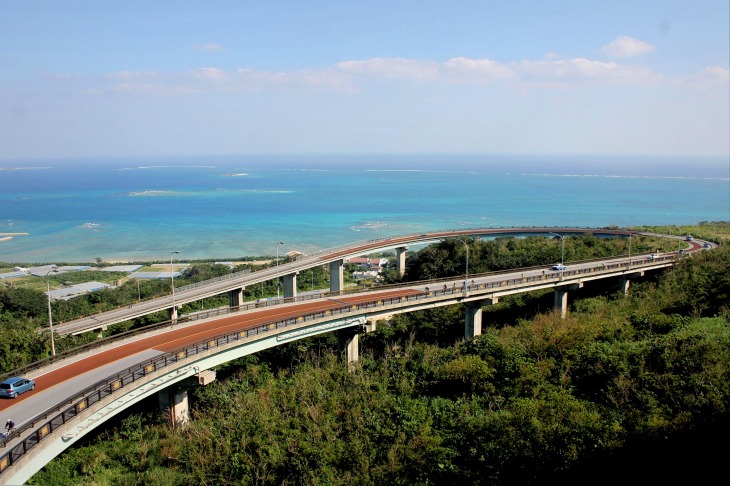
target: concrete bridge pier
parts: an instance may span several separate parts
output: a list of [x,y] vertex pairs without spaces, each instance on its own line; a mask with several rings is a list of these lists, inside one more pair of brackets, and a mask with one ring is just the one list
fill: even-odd
[[630,283],[631,279],[639,278],[644,276],[645,272],[643,271],[638,271],[630,274],[626,274],[620,278],[619,285],[625,296],[628,296],[629,291],[630,287]]
[[568,291],[567,287],[556,287],[554,291],[554,310],[558,311],[559,309],[561,318],[565,318],[567,311],[567,307]]
[[626,297],[628,297],[630,285],[630,279],[625,277],[621,278],[619,283],[621,291],[623,292]]
[[158,394],[158,402],[162,413],[169,418],[169,423],[171,427],[185,427],[189,420],[188,388],[182,387],[176,384],[161,390]]
[[330,275],[330,291],[339,291],[343,289],[344,285],[344,279],[343,272],[344,260],[332,261],[329,265]]
[[472,301],[464,304],[465,308],[465,338],[470,339],[482,334],[482,301]]
[[345,355],[346,362],[350,371],[354,370],[354,365],[359,359],[359,335],[356,328],[347,328],[339,330],[337,335],[338,339],[338,348],[341,354]]
[[339,352],[344,355],[350,371],[354,371],[354,365],[359,359],[359,334],[374,332],[377,327],[377,321],[386,321],[392,318],[392,315],[382,315],[375,318],[369,319],[361,326],[345,328],[337,331],[338,345]]
[[198,386],[204,386],[215,380],[216,374],[215,370],[205,370],[192,377],[170,386],[162,390],[158,394],[158,401],[161,412],[167,416],[171,427],[185,427],[189,420],[188,391]]
[[295,273],[284,275],[283,278],[284,288],[283,290],[284,298],[291,298],[296,297],[297,291],[296,278],[299,272],[293,272]]
[[399,276],[403,276],[405,272],[406,253],[408,249],[408,246],[404,246],[396,248],[396,265]]
[[246,287],[242,287],[237,289],[233,289],[229,291],[229,307],[236,307],[240,306],[243,302],[243,292]]
[[168,309],[168,316],[170,321],[176,321],[178,318],[178,308],[176,304],[175,306]]
[[577,290],[583,287],[582,281],[581,283],[566,285],[567,286],[556,287],[554,293],[554,310],[558,311],[559,309],[561,318],[565,318],[567,314],[568,292],[570,290]]
[[486,305],[492,305],[498,302],[498,298],[488,298],[464,303],[465,311],[465,338],[468,340],[482,334],[482,327],[483,307]]

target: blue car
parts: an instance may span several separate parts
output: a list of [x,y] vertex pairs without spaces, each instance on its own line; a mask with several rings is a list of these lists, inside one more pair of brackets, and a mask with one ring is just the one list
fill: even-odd
[[16,398],[20,394],[29,390],[33,390],[35,388],[35,384],[34,380],[21,377],[14,377],[4,380],[0,385],[0,397]]

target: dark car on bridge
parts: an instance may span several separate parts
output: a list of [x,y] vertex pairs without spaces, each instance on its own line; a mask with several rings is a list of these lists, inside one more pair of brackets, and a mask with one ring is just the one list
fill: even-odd
[[7,379],[0,384],[0,396],[11,398],[15,398],[20,394],[29,390],[33,390],[35,388],[35,384],[34,380],[21,377],[15,377]]

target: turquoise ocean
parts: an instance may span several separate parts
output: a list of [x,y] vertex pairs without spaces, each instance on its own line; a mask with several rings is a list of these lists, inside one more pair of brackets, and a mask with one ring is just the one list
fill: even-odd
[[181,252],[174,259],[229,259],[247,256],[272,256],[279,252],[297,251],[306,253],[351,242],[442,229],[530,226],[580,226],[584,227],[695,224],[701,221],[730,221],[730,162],[727,158],[653,157],[446,155],[303,155],[249,156],[126,158],[16,161],[0,159],[0,262],[24,263],[65,262],[168,260],[172,251]]

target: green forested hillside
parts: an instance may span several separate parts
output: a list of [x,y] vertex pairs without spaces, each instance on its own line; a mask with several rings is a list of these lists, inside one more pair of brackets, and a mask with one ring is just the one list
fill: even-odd
[[[677,268],[633,283],[628,298],[606,286],[602,292],[584,292],[572,299],[569,315],[564,320],[551,311],[544,295],[514,297],[485,310],[483,336],[463,341],[463,311],[457,306],[397,316],[361,340],[361,360],[351,373],[334,351],[333,335],[310,339],[235,361],[218,370],[218,380],[191,393],[192,419],[186,428],[169,429],[151,403],[56,459],[34,477],[32,484],[158,485],[283,484],[351,485],[480,484],[494,485],[641,482],[706,481],[721,458],[707,453],[700,464],[690,449],[676,456],[671,453],[692,440],[685,435],[708,428],[724,436],[730,411],[730,248],[724,246],[684,260]],[[446,262],[425,252],[440,252],[432,247],[412,260],[409,274],[421,276],[420,263],[427,262],[432,273],[449,273],[432,262]],[[654,463],[653,451],[663,451],[667,460]],[[502,242],[491,250],[510,244],[519,252],[522,242]]]

